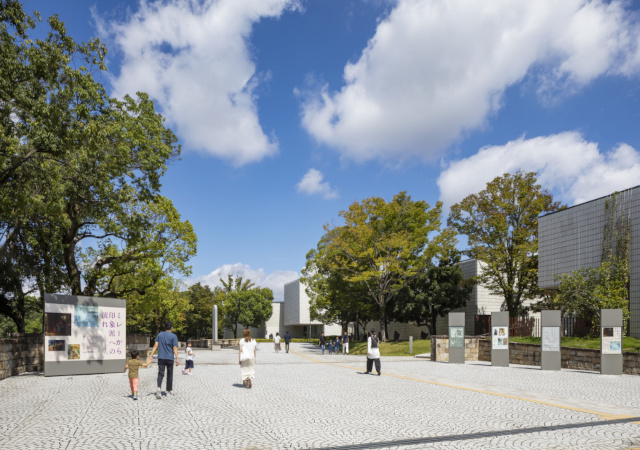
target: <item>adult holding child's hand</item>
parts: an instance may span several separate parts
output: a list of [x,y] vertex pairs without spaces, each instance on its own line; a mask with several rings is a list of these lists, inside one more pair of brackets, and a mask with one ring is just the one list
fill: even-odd
[[165,370],[167,371],[166,391],[166,395],[172,396],[173,370],[175,358],[175,366],[179,366],[178,349],[178,343],[177,336],[172,331],[172,323],[168,320],[165,325],[165,331],[159,333],[156,338],[151,354],[152,356],[158,349],[158,372],[156,398],[161,400],[162,394],[161,388]]

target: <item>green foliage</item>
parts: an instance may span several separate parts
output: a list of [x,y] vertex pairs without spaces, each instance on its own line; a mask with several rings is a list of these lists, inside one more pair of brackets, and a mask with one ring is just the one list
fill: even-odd
[[394,317],[400,322],[415,322],[417,326],[428,323],[431,335],[437,334],[436,325],[437,317],[443,317],[455,309],[465,307],[470,297],[473,287],[473,280],[465,280],[459,264],[460,256],[457,251],[453,251],[448,255],[441,257],[437,265],[429,264],[427,268],[406,284],[399,294],[395,306]]
[[301,282],[306,286],[306,292],[310,299],[310,320],[319,321],[326,324],[339,323],[344,328],[350,322],[356,322],[366,326],[368,322],[377,318],[377,309],[369,296],[364,283],[356,283],[347,281],[341,272],[332,269],[330,265],[334,252],[339,251],[339,247],[328,247],[328,243],[336,232],[328,231],[320,240],[316,249],[308,252],[306,265],[302,272]]
[[187,315],[191,308],[188,296],[181,292],[182,284],[178,281],[170,277],[164,277],[156,282],[153,286],[147,288],[144,294],[133,292],[127,297],[127,333],[146,334],[154,336],[159,332],[164,330],[165,321],[171,321],[174,326],[174,331],[181,337],[185,332]]
[[[431,353],[431,339],[414,339],[413,344],[413,354],[409,353],[409,342],[407,341],[388,342],[379,344],[380,352],[382,356],[410,356],[427,353]],[[356,342],[350,343],[349,352],[352,355],[367,355],[367,341],[362,342]]]
[[[424,269],[425,264],[447,248],[455,245],[455,237],[450,229],[440,233],[441,219],[441,202],[432,209],[425,201],[414,201],[404,192],[400,192],[389,203],[376,197],[353,203],[348,210],[339,212],[346,224],[336,227],[325,225],[325,234],[316,250],[308,254],[304,280],[308,283],[315,309],[330,312],[329,304],[341,302],[344,306],[343,314],[355,309],[377,316],[385,340],[385,327],[390,303],[402,287]],[[346,283],[348,287],[345,293],[352,293],[352,299],[346,299],[334,290]],[[373,309],[361,308],[365,298]],[[326,277],[324,282],[318,277]]]
[[[27,296],[25,299],[25,308],[26,310],[24,322],[24,329],[23,333],[30,334],[37,334],[42,333],[43,321],[43,313],[40,300],[32,296]],[[18,333],[18,329],[15,323],[11,318],[0,316],[0,338],[6,338],[11,336],[11,334]]]
[[182,220],[170,200],[160,195],[160,180],[169,162],[179,157],[180,149],[174,134],[164,126],[164,118],[156,113],[153,102],[143,93],[118,99],[110,98],[97,80],[104,76],[106,48],[97,40],[79,44],[67,35],[64,25],[55,15],[48,20],[50,30],[44,39],[31,39],[29,35],[38,21],[23,12],[19,2],[5,1],[0,4],[0,209],[0,313],[12,318],[21,332],[25,326],[25,297],[37,291],[42,299],[45,292],[65,291],[79,295],[119,297],[137,301],[168,276],[188,276],[191,270],[187,262],[196,252],[196,236],[190,223]]
[[533,299],[541,295],[537,279],[538,217],[542,214],[558,210],[562,206],[553,200],[552,194],[537,184],[536,174],[531,172],[519,172],[514,175],[508,173],[491,181],[483,191],[468,196],[451,208],[448,224],[468,237],[468,248],[465,252],[468,256],[486,264],[482,272],[478,277],[478,282],[488,287],[493,293],[503,296],[507,310],[511,316],[519,316],[527,313],[522,303],[527,299]]
[[270,318],[273,311],[272,307],[273,295],[271,289],[256,287],[250,279],[244,280],[239,275],[234,279],[232,275],[229,275],[227,280],[220,279],[223,287],[217,291],[214,301],[221,305],[222,321],[223,327],[232,330],[236,338],[239,324],[246,328],[251,327],[258,327]]
[[553,303],[566,314],[576,314],[580,317],[590,320],[592,324],[591,335],[598,336],[600,323],[600,309],[622,309],[626,332],[626,324],[630,317],[628,292],[625,279],[617,276],[610,262],[605,261],[597,268],[589,267],[580,269],[570,273],[555,277],[560,286],[557,294],[553,299]]
[[184,294],[188,299],[191,309],[187,315],[185,333],[189,338],[208,339],[212,338],[212,314],[214,303],[214,292],[210,289],[208,285],[202,285],[200,282],[191,286]]

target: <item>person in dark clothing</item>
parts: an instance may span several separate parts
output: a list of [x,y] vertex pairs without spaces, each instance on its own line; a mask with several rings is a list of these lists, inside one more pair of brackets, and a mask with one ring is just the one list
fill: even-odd
[[291,336],[290,336],[288,331],[287,330],[284,337],[286,353],[290,352],[289,351],[289,345],[291,340]]
[[164,376],[165,368],[167,373],[166,388],[166,395],[172,396],[173,368],[175,358],[175,366],[179,366],[178,353],[178,343],[177,336],[172,331],[172,324],[169,320],[165,325],[165,331],[159,333],[156,338],[151,354],[152,356],[158,349],[158,370],[156,398],[161,400],[161,387]]
[[324,332],[322,332],[320,337],[319,339],[319,343],[322,350],[322,354],[324,354],[325,350],[326,342],[326,338]]
[[381,368],[379,346],[379,342],[378,338],[375,333],[375,330],[371,330],[371,333],[368,339],[367,360],[367,374],[371,373],[372,368],[374,363],[378,375],[381,375]]

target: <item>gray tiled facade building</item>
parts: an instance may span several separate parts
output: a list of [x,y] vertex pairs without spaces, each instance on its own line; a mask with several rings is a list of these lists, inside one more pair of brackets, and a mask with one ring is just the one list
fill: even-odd
[[[572,272],[582,267],[598,267],[601,262],[603,248],[604,230],[607,215],[606,206],[614,194],[600,198],[540,217],[538,221],[539,255],[538,266],[539,286],[543,288],[557,288],[558,284],[553,276]],[[620,192],[616,194],[617,214],[623,214],[630,219],[630,241],[629,256],[630,278],[630,308],[631,314],[630,335],[640,339],[640,185]]]

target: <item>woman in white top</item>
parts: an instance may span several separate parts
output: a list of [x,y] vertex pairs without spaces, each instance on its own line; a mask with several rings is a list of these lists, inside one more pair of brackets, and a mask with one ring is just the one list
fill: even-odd
[[241,374],[244,386],[250,388],[252,387],[251,381],[255,376],[256,349],[257,343],[252,337],[251,334],[250,329],[246,328],[243,332],[243,339],[240,340],[239,347],[239,363],[241,370]]
[[281,339],[279,335],[279,332],[277,332],[274,338],[274,349],[276,353],[279,352],[280,352],[281,348],[280,341]]
[[380,353],[379,348],[379,344],[377,335],[375,334],[375,330],[371,330],[370,335],[367,341],[368,346],[367,349],[367,374],[371,373],[372,367],[375,362],[376,370],[379,376],[381,374]]

